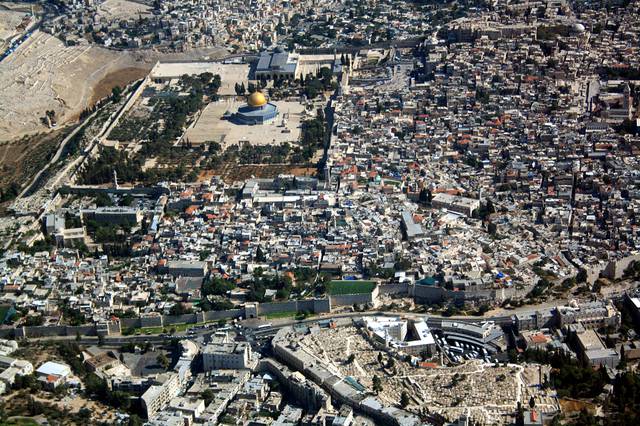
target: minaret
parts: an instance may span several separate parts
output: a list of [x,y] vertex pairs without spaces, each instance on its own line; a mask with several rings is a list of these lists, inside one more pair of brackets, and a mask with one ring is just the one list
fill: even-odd
[[114,186],[115,189],[119,189],[119,187],[117,177],[117,172],[114,168],[113,172]]
[[629,84],[625,82],[623,101],[623,108],[625,109],[629,109],[632,104],[631,90]]

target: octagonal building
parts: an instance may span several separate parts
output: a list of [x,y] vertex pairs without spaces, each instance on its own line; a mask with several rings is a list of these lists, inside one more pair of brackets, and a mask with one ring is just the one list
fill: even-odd
[[276,105],[268,101],[262,92],[256,91],[249,96],[246,103],[238,108],[237,112],[232,115],[231,120],[232,121],[238,124],[251,125],[256,125],[267,124],[273,121],[278,116],[278,109]]

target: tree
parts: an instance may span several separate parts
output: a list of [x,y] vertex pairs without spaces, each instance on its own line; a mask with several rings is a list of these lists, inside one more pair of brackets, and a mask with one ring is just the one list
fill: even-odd
[[420,191],[419,196],[419,202],[422,204],[430,204],[433,198],[432,193],[428,188],[424,188]]
[[382,391],[383,388],[381,380],[377,375],[374,375],[372,380],[372,384],[373,390],[377,395],[380,391]]
[[110,197],[104,193],[100,193],[95,197],[95,202],[97,207],[106,207],[114,205]]
[[408,406],[410,402],[410,398],[406,391],[402,391],[400,401],[400,405],[404,408]]
[[192,313],[192,309],[186,306],[185,304],[181,303],[176,303],[175,305],[170,308],[170,315],[178,316],[179,315],[189,314]]
[[215,394],[212,389],[206,389],[201,393],[201,397],[205,402],[205,406],[208,406],[213,400],[215,396]]
[[619,370],[623,370],[626,369],[627,364],[626,363],[626,356],[625,352],[624,343],[621,347],[620,352],[620,361],[617,367]]
[[535,407],[535,400],[534,396],[531,396],[529,401],[529,405],[531,409],[534,409]]
[[120,101],[123,90],[121,87],[117,86],[116,85],[113,89],[112,87],[112,101],[116,103]]
[[266,257],[264,253],[264,252],[260,246],[257,247],[257,248],[255,257],[257,262],[264,262],[266,261]]
[[85,407],[82,407],[78,412],[78,416],[85,421],[87,421],[91,419],[91,410]]
[[142,426],[143,424],[143,422],[141,418],[137,415],[136,414],[132,414],[129,418],[128,426]]
[[487,229],[488,233],[491,235],[496,235],[497,231],[497,226],[495,223],[491,222],[489,222]]
[[586,282],[587,278],[587,271],[583,268],[581,268],[578,272],[576,276],[576,282],[578,283],[582,283]]
[[170,362],[167,356],[163,353],[162,353],[157,356],[156,361],[161,365],[164,370],[168,369]]
[[121,205],[123,206],[127,206],[127,207],[131,206],[134,200],[132,196],[130,194],[126,194],[122,199],[121,201]]
[[30,395],[27,401],[27,409],[29,413],[30,416],[36,416],[42,414],[44,411],[44,404],[36,400],[31,396]]
[[351,364],[352,363],[355,361],[355,356],[354,354],[350,354],[347,360],[347,363]]
[[380,353],[379,351],[377,359],[379,363],[382,363],[383,359],[383,355],[381,351]]

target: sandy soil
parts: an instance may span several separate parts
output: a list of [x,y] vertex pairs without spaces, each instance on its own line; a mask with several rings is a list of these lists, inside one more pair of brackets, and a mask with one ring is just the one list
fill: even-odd
[[129,19],[133,17],[137,17],[138,15],[147,16],[151,15],[151,7],[135,2],[124,0],[107,0],[98,6],[98,16],[110,19]]
[[22,21],[24,13],[15,11],[0,10],[0,48],[4,49],[7,44],[8,40],[17,34],[16,28]]
[[595,408],[596,408],[594,404],[584,401],[576,400],[574,399],[564,398],[559,400],[560,405],[564,413],[574,413],[579,412],[584,409],[588,410],[590,412],[594,412]]
[[219,169],[213,170],[201,171],[198,176],[197,181],[202,182],[208,181],[214,176],[220,176],[225,182],[230,183],[238,181],[243,181],[252,177],[259,178],[274,178],[282,174],[293,174],[297,176],[315,176],[318,171],[314,168],[309,168],[298,165],[271,165],[267,164],[263,165],[243,165],[232,162],[222,165]]
[[122,87],[132,82],[144,78],[148,73],[148,68],[129,67],[121,69],[108,74],[93,87],[91,97],[88,102],[89,106],[103,98],[110,95],[112,90],[116,86]]
[[89,101],[93,94],[93,87],[114,71],[130,68],[150,69],[153,63],[142,61],[132,53],[112,51],[96,46],[79,46],[67,47],[58,39],[42,32],[37,31],[11,55],[0,63],[0,133],[0,140],[12,139],[25,134],[46,130],[40,119],[46,110],[54,110],[60,124],[73,118],[89,105]]
[[[98,99],[110,92],[113,86],[122,85],[142,77],[159,60],[165,59],[178,60],[206,60],[220,58],[226,54],[226,50],[218,48],[196,49],[183,53],[162,53],[152,49],[137,51],[119,51],[107,49],[96,45],[66,46],[58,39],[48,34],[37,31],[11,55],[0,63],[0,141],[13,139],[24,135],[47,130],[40,120],[46,110],[55,110],[59,125],[76,119],[79,113]],[[117,3],[125,0],[112,0]]]

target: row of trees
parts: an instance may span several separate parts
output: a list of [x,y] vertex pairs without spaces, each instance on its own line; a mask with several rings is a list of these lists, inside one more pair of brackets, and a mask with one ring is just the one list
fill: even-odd
[[267,81],[265,77],[261,77],[258,81],[257,85],[253,83],[248,83],[248,86],[245,87],[244,83],[236,83],[234,87],[235,93],[239,96],[243,96],[247,94],[251,94],[259,90],[264,89],[267,85]]
[[549,385],[557,389],[558,395],[562,397],[569,396],[575,398],[592,398],[597,396],[601,393],[604,386],[609,380],[604,367],[594,371],[591,365],[587,365],[573,358],[562,351],[528,350],[523,355],[525,360],[551,365],[552,369]]
[[14,199],[19,195],[20,191],[20,185],[15,182],[11,182],[8,186],[4,188],[0,188],[0,202],[4,203],[5,202],[10,201]]
[[307,120],[302,123],[301,138],[301,155],[305,162],[309,160],[314,156],[315,151],[324,147],[325,133],[325,122],[324,115],[320,109],[315,119]]
[[336,90],[337,84],[333,80],[333,74],[331,68],[323,67],[318,70],[315,76],[311,74],[307,74],[304,78],[301,78],[300,83],[303,89],[304,94],[310,99],[315,99],[321,92],[329,90]]
[[101,147],[98,156],[87,165],[80,175],[81,181],[86,184],[101,184],[113,181],[113,172],[116,171],[119,180],[124,181],[136,181],[141,177],[142,173],[141,165],[139,161],[131,160],[125,151],[119,151],[112,147]]

